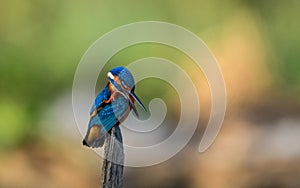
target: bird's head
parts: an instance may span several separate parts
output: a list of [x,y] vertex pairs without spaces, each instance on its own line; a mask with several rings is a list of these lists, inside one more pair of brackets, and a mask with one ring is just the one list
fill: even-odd
[[146,112],[146,109],[143,104],[139,99],[134,92],[135,88],[135,84],[134,79],[130,71],[124,67],[122,66],[118,66],[120,67],[116,67],[109,71],[107,74],[108,79],[112,87],[113,92],[117,92],[121,94],[126,98],[129,100],[131,108],[132,108],[137,116],[138,116],[137,110],[136,109],[131,100],[132,98],[134,102],[135,100]]

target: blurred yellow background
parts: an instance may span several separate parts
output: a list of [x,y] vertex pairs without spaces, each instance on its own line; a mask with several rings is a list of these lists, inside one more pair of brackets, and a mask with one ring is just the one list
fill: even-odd
[[[300,116],[300,52],[300,1],[295,0],[285,1],[236,0],[160,1],[156,0],[145,2],[135,0],[123,1],[85,1],[57,0],[49,1],[29,0],[25,1],[5,0],[0,2],[0,167],[0,187],[6,188],[25,187],[99,187],[101,160],[95,153],[81,145],[81,136],[76,129],[72,115],[71,96],[73,76],[80,59],[89,46],[102,35],[119,26],[134,22],[151,20],[164,21],[180,25],[195,33],[205,42],[215,55],[223,72],[228,94],[227,109],[224,125],[215,142],[206,153],[197,153],[197,146],[206,124],[210,110],[210,95],[207,83],[200,70],[195,70],[192,61],[174,49],[155,44],[145,44],[129,47],[112,58],[101,74],[100,80],[105,80],[105,72],[115,65],[126,65],[137,59],[150,56],[156,56],[170,59],[189,72],[196,82],[201,104],[200,127],[188,147],[173,158],[162,164],[145,168],[125,168],[124,187],[205,187],[209,188],[260,187],[300,187]],[[156,80],[148,80],[138,84],[137,88],[141,98],[148,101],[155,96],[165,98],[171,108],[169,116],[174,119],[178,118],[178,100],[173,90]],[[99,89],[106,83],[99,83]]]

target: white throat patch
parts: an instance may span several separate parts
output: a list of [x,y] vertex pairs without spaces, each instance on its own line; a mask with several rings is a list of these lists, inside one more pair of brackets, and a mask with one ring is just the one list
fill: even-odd
[[114,77],[112,73],[110,72],[108,72],[107,75],[107,77],[113,80],[114,80]]

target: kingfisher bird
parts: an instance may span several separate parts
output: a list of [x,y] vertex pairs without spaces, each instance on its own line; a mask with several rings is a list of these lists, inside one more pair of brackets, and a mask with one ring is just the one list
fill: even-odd
[[134,104],[136,102],[146,111],[145,107],[135,93],[135,84],[134,79],[130,71],[126,68],[122,66],[114,68],[107,73],[108,83],[104,88],[97,96],[91,108],[90,113],[90,119],[88,125],[87,134],[82,142],[84,146],[95,148],[103,146],[105,138],[105,134],[113,128],[111,127],[117,126],[124,120],[132,109],[134,113],[138,118],[139,116],[138,112]]

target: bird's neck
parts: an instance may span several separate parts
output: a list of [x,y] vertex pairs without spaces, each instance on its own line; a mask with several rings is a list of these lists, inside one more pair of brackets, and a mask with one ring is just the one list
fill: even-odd
[[116,92],[115,88],[114,87],[111,82],[108,82],[107,86],[109,91],[112,93]]

